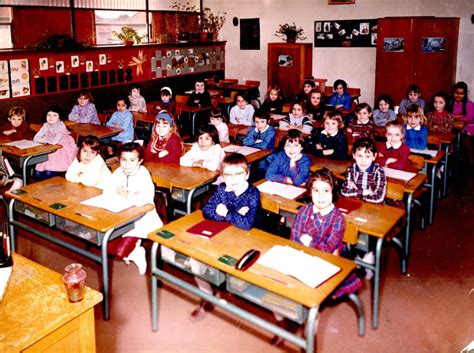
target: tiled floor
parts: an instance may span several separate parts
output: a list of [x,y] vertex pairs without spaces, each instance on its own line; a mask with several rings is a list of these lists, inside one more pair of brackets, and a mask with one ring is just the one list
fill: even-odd
[[[366,337],[358,338],[356,328],[356,317],[352,307],[345,303],[323,309],[317,337],[317,352],[364,352],[368,353],[415,352],[458,352],[474,338],[474,196],[474,182],[472,177],[465,177],[464,181],[449,189],[449,197],[438,202],[435,217],[435,223],[422,232],[417,230],[413,237],[411,262],[408,276],[401,275],[396,251],[392,248],[384,249],[382,261],[380,324],[378,330],[372,330],[369,325],[370,317],[371,290],[368,281],[361,294],[368,317]],[[192,322],[189,314],[197,303],[197,299],[167,285],[160,292],[159,332],[151,332],[150,314],[149,275],[140,276],[134,266],[127,266],[122,262],[114,260],[112,268],[112,283],[111,320],[103,322],[101,309],[96,307],[96,332],[98,352],[108,353],[119,352],[299,352],[298,348],[290,344],[279,347],[269,345],[270,335],[219,310],[207,315],[202,321]],[[19,252],[36,261],[60,272],[69,262],[78,261],[85,265],[90,286],[98,288],[98,265],[69,252],[29,236],[20,237]],[[268,318],[272,318],[269,314],[263,313]]]

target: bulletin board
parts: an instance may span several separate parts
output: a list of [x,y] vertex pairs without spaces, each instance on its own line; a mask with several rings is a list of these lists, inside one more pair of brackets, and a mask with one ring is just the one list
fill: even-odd
[[314,22],[314,47],[376,47],[377,43],[377,19],[359,19],[357,20],[319,20]]

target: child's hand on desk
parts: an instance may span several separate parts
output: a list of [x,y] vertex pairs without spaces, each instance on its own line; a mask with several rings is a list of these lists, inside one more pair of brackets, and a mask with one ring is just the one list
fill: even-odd
[[317,144],[316,145],[316,149],[318,150],[322,150],[323,149],[321,144],[319,143]]
[[368,196],[373,194],[373,192],[369,189],[364,189],[363,192],[363,196]]
[[330,155],[334,153],[334,149],[330,149],[326,150],[323,150],[322,152],[324,156],[326,156]]
[[[216,212],[219,216],[223,217],[227,217],[226,216],[228,212],[228,210],[227,208],[224,204],[220,203],[216,208]],[[239,211],[240,213],[240,210]]]
[[170,153],[166,150],[162,150],[164,151],[161,151],[158,153],[158,157],[161,158],[162,158],[168,155]]
[[248,213],[249,209],[249,207],[245,206],[241,208],[238,211],[238,212],[240,215],[244,216]]
[[293,182],[291,178],[290,177],[286,177],[284,181],[284,182],[288,184],[293,185]]
[[347,185],[348,188],[353,189],[357,189],[357,185],[352,181],[349,181]]
[[118,195],[124,198],[127,198],[128,197],[128,193],[127,188],[123,186],[118,186],[120,187],[117,187],[116,191]]
[[398,160],[395,158],[388,158],[386,161],[385,167],[386,166],[387,166],[392,163],[396,162]]
[[191,166],[194,167],[201,167],[201,169],[203,165],[203,161],[201,160],[199,161],[193,162]]
[[2,133],[5,135],[7,135],[7,136],[17,132],[15,129],[10,129],[12,130],[6,130]]

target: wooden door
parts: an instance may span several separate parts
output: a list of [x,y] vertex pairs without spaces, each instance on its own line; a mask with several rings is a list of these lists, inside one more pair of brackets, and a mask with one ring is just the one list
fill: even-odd
[[[399,105],[401,99],[405,97],[407,88],[413,81],[413,36],[413,22],[412,18],[387,18],[379,19],[378,24],[378,29],[376,67],[375,99],[382,94],[387,94],[391,96],[395,105]],[[396,39],[403,41],[403,47],[397,45]],[[378,110],[378,107],[373,108]]]
[[287,98],[301,91],[301,83],[303,79],[312,75],[312,43],[296,43],[292,44],[284,43],[268,43],[268,56],[267,73],[268,85],[276,84],[281,88],[285,97]]
[[[431,100],[433,94],[439,91],[444,91],[449,94],[451,87],[454,83],[456,71],[456,63],[458,40],[459,18],[420,18],[415,20],[415,33],[414,38],[415,42],[414,55],[414,80],[420,85],[422,92],[422,97],[428,104]],[[429,42],[435,43],[430,45]]]

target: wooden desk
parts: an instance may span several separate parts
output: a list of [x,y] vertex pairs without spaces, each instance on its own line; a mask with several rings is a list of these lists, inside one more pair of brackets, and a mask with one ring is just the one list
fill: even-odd
[[221,82],[217,83],[213,82],[215,83],[209,83],[207,88],[222,90],[226,95],[230,95],[231,91],[244,92],[248,93],[250,90],[258,89],[258,86],[254,85],[250,85],[235,83],[230,82],[226,83],[227,82]]
[[102,294],[92,289],[87,287],[84,299],[76,304],[69,303],[61,275],[38,264],[18,254],[13,254],[14,264],[12,274],[3,300],[0,304],[0,351],[5,353],[22,352],[96,352],[94,320],[94,306],[102,300]]
[[[449,132],[450,133],[434,132],[429,132],[428,139],[433,137],[441,142],[440,149],[444,151],[445,153],[443,164],[444,164],[444,171],[442,172],[443,186],[443,197],[446,197],[447,193],[447,177],[449,169],[449,154],[450,146],[453,146],[455,150],[456,156],[458,155],[460,151],[458,145],[457,146],[458,135],[461,131],[458,131],[458,134]],[[454,167],[457,168],[457,166]]]
[[191,129],[192,136],[195,136],[195,121],[198,113],[207,112],[214,108],[212,106],[206,107],[190,106],[185,103],[177,102],[176,105],[176,113],[179,117],[183,112],[187,112],[191,119],[192,124]]
[[174,164],[155,162],[145,162],[145,166],[151,174],[154,184],[159,187],[170,189],[170,191],[177,190],[181,190],[182,194],[181,202],[185,203],[186,207],[186,214],[190,214],[192,211],[192,199],[208,191],[210,185],[219,175],[219,171],[210,171],[204,168],[192,167],[186,167]]
[[[404,210],[394,207],[382,204],[376,204],[360,201],[360,207],[345,216],[346,220],[357,225],[359,230],[359,234],[364,234],[376,238],[375,257],[375,264],[370,264],[356,259],[356,263],[360,266],[374,271],[373,288],[372,313],[372,326],[374,329],[378,327],[379,307],[379,294],[381,265],[380,261],[383,242],[385,238],[397,224],[401,221],[405,214]],[[281,215],[296,217],[298,211],[304,204],[294,200],[289,200],[275,195],[271,195],[260,192],[262,208],[272,212],[279,210]],[[402,257],[401,262],[402,272],[406,270],[407,264],[406,253],[407,255],[406,242],[404,245],[398,238],[394,237],[390,239],[399,247],[402,252]],[[366,239],[366,250],[368,250],[368,239]]]
[[95,136],[99,139],[103,141],[108,139],[114,136],[123,131],[123,128],[111,127],[87,123],[80,123],[68,126],[68,128],[72,133],[77,135],[78,138],[90,135]]
[[[155,206],[150,204],[142,207],[132,207],[119,213],[113,213],[104,209],[84,205],[79,202],[101,194],[102,190],[76,183],[71,183],[60,177],[57,177],[28,185],[21,188],[19,193],[9,192],[5,193],[11,198],[8,208],[9,229],[11,238],[12,249],[15,250],[15,227],[20,228],[51,242],[66,248],[101,264],[102,268],[103,291],[104,297],[104,320],[109,319],[109,283],[107,245],[109,241],[119,237],[134,227],[134,221],[140,218]],[[49,234],[48,230],[53,227],[63,230],[77,239],[81,239],[88,244],[93,244],[101,249],[101,256],[90,251]],[[35,228],[14,217],[18,212],[45,224],[44,230],[39,228],[38,222]],[[57,209],[52,206],[59,203],[65,207]]]
[[[7,146],[5,145],[1,146],[2,153],[7,157],[9,162],[13,165],[16,166],[22,170],[22,174],[23,184],[27,186],[28,176],[28,168],[40,163],[44,162],[48,160],[48,154],[52,153],[63,147],[60,145],[42,144],[37,146],[29,148],[23,149],[11,146]],[[8,142],[4,139],[3,141]]]
[[[343,258],[334,256],[270,234],[257,229],[246,231],[230,226],[211,239],[204,239],[200,237],[186,232],[188,228],[203,220],[202,211],[197,211],[189,215],[168,224],[163,228],[175,234],[172,238],[165,240],[153,232],[149,234],[149,238],[154,241],[151,258],[152,284],[151,292],[152,300],[152,329],[156,332],[158,315],[157,288],[158,278],[166,280],[218,306],[271,332],[279,335],[303,348],[308,352],[313,352],[314,340],[314,326],[319,306],[331,293],[355,268],[354,262]],[[227,275],[227,282],[231,281],[229,275],[269,292],[277,294],[309,309],[305,331],[306,340],[280,328],[273,324],[226,301],[221,300],[158,268],[157,250],[160,245],[164,246],[197,260]],[[237,259],[250,249],[257,249],[264,253],[275,245],[287,245],[323,259],[340,267],[341,271],[315,289],[309,287],[295,279],[259,264],[255,264],[245,272],[237,270],[232,266],[227,265],[217,260],[223,255],[229,255]]]

